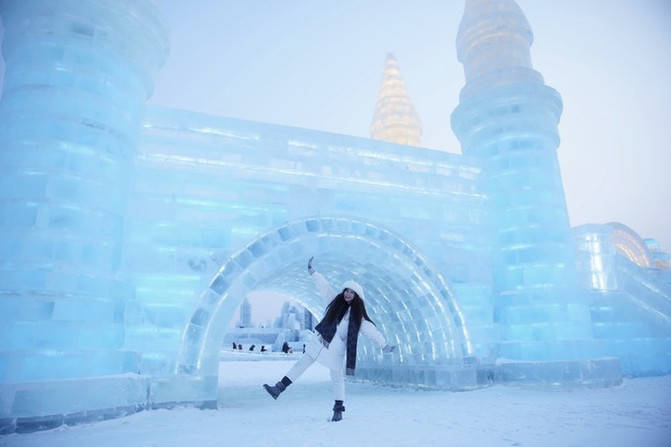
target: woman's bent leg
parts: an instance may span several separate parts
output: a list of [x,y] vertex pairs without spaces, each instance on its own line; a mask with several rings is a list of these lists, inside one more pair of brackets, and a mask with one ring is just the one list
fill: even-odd
[[305,353],[292,367],[285,375],[292,381],[290,382],[295,382],[303,373],[315,360]]
[[300,377],[305,370],[314,362],[313,358],[306,354],[297,361],[282,379],[273,386],[265,384],[263,385],[267,392],[275,399],[291,384]]

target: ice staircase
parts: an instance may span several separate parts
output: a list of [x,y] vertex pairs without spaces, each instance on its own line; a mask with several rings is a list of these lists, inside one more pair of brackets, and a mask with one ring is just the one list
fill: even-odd
[[604,355],[619,356],[623,375],[633,376],[671,374],[671,288],[668,272],[640,267],[622,256],[617,254],[615,261],[617,289],[589,291],[593,333],[595,338],[602,341]]

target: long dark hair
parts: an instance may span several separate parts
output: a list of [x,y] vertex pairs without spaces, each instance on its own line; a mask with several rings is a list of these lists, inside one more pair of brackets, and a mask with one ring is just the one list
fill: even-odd
[[357,329],[359,328],[363,318],[374,324],[375,324],[368,315],[363,301],[355,291],[354,294],[354,299],[349,303],[347,303],[344,298],[344,289],[343,292],[339,293],[329,304],[326,309],[325,316],[323,320],[326,324],[336,323],[337,325],[341,321],[345,314],[347,309],[351,307],[350,318],[354,318],[354,322]]

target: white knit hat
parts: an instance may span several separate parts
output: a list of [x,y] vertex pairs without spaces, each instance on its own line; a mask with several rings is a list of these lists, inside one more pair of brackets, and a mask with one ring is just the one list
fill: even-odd
[[342,288],[343,290],[347,288],[348,288],[356,292],[359,297],[363,300],[364,300],[364,294],[362,286],[360,284],[353,280],[348,280],[343,284]]

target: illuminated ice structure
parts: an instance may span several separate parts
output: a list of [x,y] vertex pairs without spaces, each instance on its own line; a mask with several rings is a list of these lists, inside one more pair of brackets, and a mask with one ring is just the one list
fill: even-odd
[[671,292],[667,256],[622,224],[589,225],[570,230],[556,154],[561,99],[531,66],[529,51],[533,35],[523,14],[512,0],[468,1],[456,44],[467,79],[451,123],[462,144],[463,155],[327,133],[144,106],[152,87],[152,77],[167,55],[167,38],[152,2],[124,0],[63,0],[56,9],[48,0],[5,0],[0,2],[5,31],[3,52],[7,65],[0,114],[0,213],[4,236],[0,245],[0,429],[6,433],[119,416],[143,409],[183,404],[216,407],[219,351],[226,329],[247,292],[266,288],[293,297],[319,317],[323,311],[304,266],[313,254],[318,268],[335,285],[352,277],[363,284],[370,313],[388,340],[399,346],[398,353],[384,355],[362,340],[356,374],[363,379],[453,389],[469,389],[492,381],[603,385],[619,383],[622,375],[665,374],[671,371]]

